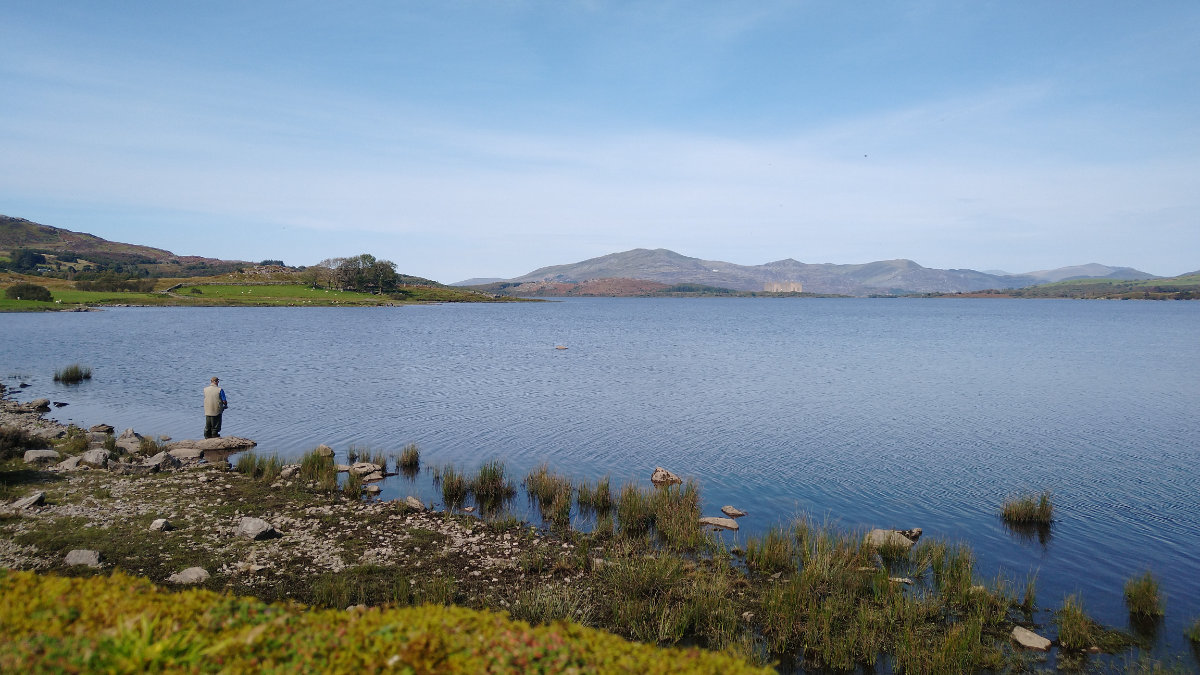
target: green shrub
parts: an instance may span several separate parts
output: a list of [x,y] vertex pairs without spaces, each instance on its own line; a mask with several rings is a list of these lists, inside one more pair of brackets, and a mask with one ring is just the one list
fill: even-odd
[[[119,672],[150,670],[162,672],[369,672],[382,668],[409,673],[634,672],[661,675],[668,673],[774,673],[771,669],[753,667],[733,656],[694,649],[666,649],[630,643],[614,635],[565,622],[536,628],[498,614],[456,607],[422,606],[347,612],[343,609],[311,609],[291,604],[268,605],[260,601],[199,590],[160,592],[146,581],[115,571],[111,577],[62,578],[21,571],[0,571],[0,660],[6,672]],[[412,601],[440,603],[457,594],[453,583],[442,578],[415,586]],[[333,603],[357,599],[353,576],[343,594],[335,587],[326,596]],[[359,573],[387,576],[386,571]]]
[[1132,577],[1125,583],[1124,590],[1125,601],[1131,615],[1141,618],[1160,617],[1164,615],[1163,601],[1160,594],[1158,583],[1151,573],[1148,571],[1139,577]]
[[30,283],[19,283],[8,287],[5,291],[5,296],[9,299],[35,301],[48,302],[52,301],[52,294],[46,287]]
[[45,439],[29,434],[22,429],[15,427],[0,426],[0,461],[21,454],[24,450],[44,448],[49,444]]
[[1009,523],[1029,525],[1049,525],[1052,521],[1052,515],[1053,509],[1049,491],[1045,491],[1038,494],[1022,494],[1008,500],[1003,504],[1002,515],[1003,519]]
[[75,363],[56,371],[53,377],[54,381],[69,384],[78,383],[86,379],[91,379],[92,375],[92,368]]

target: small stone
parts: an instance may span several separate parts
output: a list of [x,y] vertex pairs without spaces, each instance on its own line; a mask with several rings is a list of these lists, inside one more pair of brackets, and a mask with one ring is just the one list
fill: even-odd
[[755,617],[754,613],[747,611],[740,615],[744,621],[749,622]]
[[739,526],[736,521],[730,518],[710,517],[704,517],[699,519],[699,523],[703,526],[706,525],[715,527],[719,529],[738,530]]
[[191,567],[168,577],[168,582],[178,584],[195,584],[200,583],[208,579],[210,575],[204,568],[198,567]]
[[49,399],[43,398],[31,400],[29,405],[32,409],[40,411],[49,411],[51,403]]
[[111,434],[116,430],[111,425],[103,424],[96,424],[89,428],[89,431],[102,434]]
[[28,464],[36,464],[47,463],[53,461],[58,461],[62,456],[56,451],[48,449],[40,449],[38,450],[27,450],[24,454],[24,461]]
[[278,533],[271,524],[262,519],[254,517],[243,517],[239,522],[237,530],[238,535],[254,540],[262,540],[276,536]]
[[721,511],[726,515],[732,518],[737,518],[744,517],[747,513],[735,507],[730,505],[726,505],[721,508]]
[[364,491],[369,494],[379,494],[381,491],[381,487],[377,485],[371,484],[373,485],[368,485],[363,488]]
[[889,577],[889,582],[907,585],[913,585],[914,583],[913,579],[905,577]]
[[476,509],[476,507],[472,506],[465,506],[464,508],[463,506],[463,511],[469,513],[474,513]]
[[79,566],[81,565],[95,568],[100,566],[99,552],[92,550],[72,550],[66,556],[64,561],[67,566]]
[[406,497],[405,501],[406,505],[412,508],[419,510],[424,510],[424,506],[422,502],[417,498],[411,495]]
[[153,521],[149,528],[152,531],[168,531],[173,529],[171,524],[167,519],[161,518]]
[[1048,651],[1052,644],[1050,640],[1020,626],[1015,626],[1011,634],[1012,639],[1023,647],[1039,651]]

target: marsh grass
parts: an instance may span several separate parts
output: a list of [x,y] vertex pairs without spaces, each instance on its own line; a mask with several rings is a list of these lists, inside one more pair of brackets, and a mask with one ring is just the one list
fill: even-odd
[[603,476],[594,485],[586,481],[580,481],[576,487],[577,501],[580,513],[584,515],[604,515],[611,511],[613,504],[609,476]]
[[440,484],[444,505],[448,508],[461,508],[465,500],[469,490],[468,482],[464,474],[450,464],[440,468],[435,479]]
[[1164,602],[1159,589],[1159,584],[1150,571],[1140,576],[1132,577],[1125,582],[1124,589],[1124,599],[1131,616],[1146,619],[1164,616]]
[[1015,496],[1004,502],[1002,509],[1002,517],[1005,522],[1020,525],[1034,525],[1049,526],[1052,521],[1053,509],[1050,491],[1044,491],[1037,494],[1028,493]]
[[353,464],[359,461],[360,459],[365,458],[366,453],[369,452],[366,448],[361,448],[357,445],[351,444],[347,450],[347,464]]
[[653,495],[645,489],[633,484],[625,484],[620,491],[616,506],[617,524],[617,532],[624,538],[635,538],[642,537],[649,533],[654,524],[654,514]]
[[591,606],[576,590],[565,586],[539,586],[520,593],[508,612],[513,618],[528,622],[532,625],[548,624],[558,621],[571,621],[584,625],[590,625]]
[[75,363],[55,371],[53,378],[55,382],[61,382],[65,384],[75,384],[92,378],[92,368],[77,363]]
[[753,537],[747,540],[746,547],[746,561],[749,568],[756,571],[768,574],[779,572],[793,572],[797,570],[796,554],[796,544],[790,532],[778,526],[774,526],[760,537]]
[[321,456],[314,450],[306,453],[301,457],[299,476],[301,480],[311,483],[317,490],[325,492],[334,492],[338,487],[338,480],[336,466],[333,457]]
[[488,512],[494,512],[515,496],[516,488],[507,477],[504,463],[499,460],[491,460],[481,465],[469,483],[468,488],[481,508]]
[[347,474],[346,479],[342,486],[342,493],[347,497],[351,499],[360,499],[363,494],[363,483],[361,475],[352,471]]
[[414,596],[410,579],[398,568],[367,565],[319,575],[312,581],[311,602],[316,606],[337,609],[343,609],[355,605],[377,606],[381,605],[404,606],[413,604]]
[[420,452],[418,446],[414,443],[410,443],[403,448],[397,463],[398,469],[407,477],[412,478],[419,472],[420,464]]
[[1200,618],[1197,618],[1190,626],[1186,633],[1186,637],[1195,645],[1200,645]]
[[688,479],[684,484],[664,486],[656,489],[651,500],[654,526],[660,541],[671,551],[694,551],[701,547],[707,540],[699,525],[700,509],[698,487],[693,479]]
[[369,462],[380,467],[382,472],[387,474],[388,460],[386,453],[382,450],[376,450],[371,453]]
[[546,464],[542,464],[528,473],[523,481],[529,500],[536,505],[542,518],[561,530],[569,525],[574,489],[570,480],[549,470]]
[[234,469],[254,480],[270,483],[274,482],[279,476],[284,465],[277,454],[265,455],[259,455],[252,451],[247,451],[240,455]]
[[1131,636],[1116,630],[1105,627],[1096,622],[1087,615],[1079,598],[1073,594],[1065,598],[1062,606],[1055,616],[1055,622],[1058,627],[1060,646],[1066,651],[1082,651],[1095,647],[1106,653],[1112,653],[1135,643]]

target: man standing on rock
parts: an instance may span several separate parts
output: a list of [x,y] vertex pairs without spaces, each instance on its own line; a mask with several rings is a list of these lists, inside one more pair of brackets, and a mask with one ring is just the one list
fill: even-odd
[[219,378],[211,377],[211,384],[204,389],[204,405],[206,420],[204,438],[219,438],[222,424],[222,413],[228,405],[224,390],[219,385]]

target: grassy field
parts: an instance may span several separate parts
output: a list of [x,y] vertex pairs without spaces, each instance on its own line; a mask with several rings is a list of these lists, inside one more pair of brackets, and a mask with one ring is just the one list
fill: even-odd
[[513,302],[513,298],[497,298],[471,291],[449,287],[413,286],[402,287],[392,294],[380,295],[310,287],[304,284],[285,281],[246,280],[242,274],[225,276],[158,280],[152,293],[76,290],[72,283],[64,280],[20,275],[8,275],[0,280],[0,290],[17,283],[26,282],[44,286],[50,290],[53,298],[51,302],[6,299],[0,293],[0,311],[50,311],[88,307],[128,305],[147,306],[389,306],[398,304],[460,302]]

